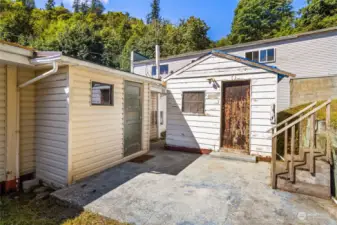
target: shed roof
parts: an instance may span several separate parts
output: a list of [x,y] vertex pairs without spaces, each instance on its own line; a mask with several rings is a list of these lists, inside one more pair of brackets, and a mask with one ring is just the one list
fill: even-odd
[[201,57],[197,60],[183,67],[174,73],[164,78],[164,82],[179,74],[196,65],[207,56],[213,55],[217,57],[223,58],[241,63],[250,66],[262,69],[270,72],[275,74],[282,75],[290,77],[296,77],[296,75],[292,73],[270,66],[265,64],[252,61],[242,57],[232,55],[220,50],[212,50],[214,51],[208,53]]

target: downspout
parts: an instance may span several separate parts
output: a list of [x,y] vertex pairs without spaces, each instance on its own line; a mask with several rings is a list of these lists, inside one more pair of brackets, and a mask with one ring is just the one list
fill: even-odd
[[[18,192],[19,190],[20,166],[20,89],[21,89],[42,79],[54,74],[58,71],[58,63],[55,61],[60,58],[59,57],[57,58],[51,58],[49,62],[50,63],[52,63],[53,67],[52,69],[46,72],[41,75],[19,85],[18,85],[17,89],[16,102],[16,108],[17,112],[16,119],[16,134],[17,132],[16,139],[16,188]],[[36,59],[31,61],[32,64],[44,64],[48,63],[48,59],[40,60]]]

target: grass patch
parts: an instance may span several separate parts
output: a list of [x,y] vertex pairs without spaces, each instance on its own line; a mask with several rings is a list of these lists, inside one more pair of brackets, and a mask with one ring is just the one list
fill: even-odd
[[51,198],[44,200],[36,201],[33,194],[21,194],[15,198],[10,196],[0,197],[0,225],[70,225],[126,225],[125,223],[121,223],[90,212],[83,212],[82,210],[58,205]]

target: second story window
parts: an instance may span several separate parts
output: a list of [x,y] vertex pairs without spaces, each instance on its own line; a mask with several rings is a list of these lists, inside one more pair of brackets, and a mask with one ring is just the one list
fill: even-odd
[[249,60],[257,62],[259,62],[259,51],[253,51],[251,52],[246,52],[245,57]]
[[246,52],[245,54],[245,58],[246,58],[249,60],[257,62],[266,63],[271,62],[275,62],[276,58],[275,49],[273,48],[269,49],[265,49],[257,51]]
[[[169,73],[169,67],[166,63],[166,65],[160,65],[160,75],[168,75]],[[152,66],[152,76],[155,76],[156,74],[156,66]]]
[[260,53],[260,62],[274,62],[275,60],[275,49],[263,49],[265,50],[261,50]]

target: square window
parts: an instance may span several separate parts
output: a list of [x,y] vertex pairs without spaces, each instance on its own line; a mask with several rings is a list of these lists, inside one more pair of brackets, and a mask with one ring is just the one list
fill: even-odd
[[260,53],[260,62],[266,62],[267,60],[267,50],[261,50]]
[[267,52],[267,61],[270,62],[275,61],[275,49],[268,49]]
[[258,62],[259,60],[259,51],[253,51],[251,52],[247,52],[245,53],[246,59],[249,59],[247,60]]
[[[169,69],[168,64],[164,65],[160,65],[160,75],[167,75],[169,73]],[[152,76],[155,76],[156,74],[156,66],[152,66]]]
[[109,84],[96,82],[92,82],[91,85],[91,105],[108,105],[112,106],[113,104],[113,85]]
[[188,113],[200,113],[200,114],[204,113],[204,112],[205,92],[183,92],[182,109],[183,112]]

